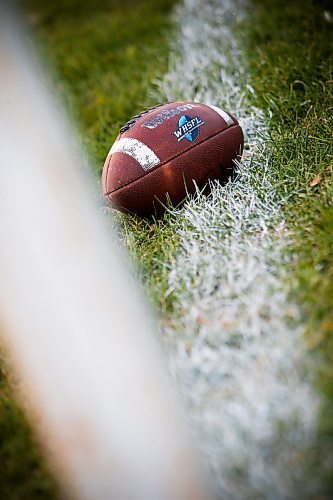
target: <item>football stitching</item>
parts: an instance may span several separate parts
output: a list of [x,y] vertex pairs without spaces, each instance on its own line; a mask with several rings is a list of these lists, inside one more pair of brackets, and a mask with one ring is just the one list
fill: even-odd
[[120,135],[129,130],[139,121],[141,117],[146,115],[150,113],[148,112],[154,111],[154,110],[167,104],[171,104],[175,101],[169,101],[169,102],[158,104],[144,110],[138,114],[133,116],[132,118],[121,127],[119,131]]
[[[154,168],[143,175],[132,181],[104,194],[104,196],[108,197],[112,194],[140,180],[144,177],[146,177],[150,175],[163,166],[173,160],[202,144],[206,141],[233,128],[237,126],[241,129],[240,125],[236,122],[234,125],[230,126],[225,129],[214,134],[208,137],[199,143],[196,144],[191,148],[178,154],[171,158],[158,165]],[[111,156],[107,167],[106,176],[106,182],[109,169],[111,159],[112,155]]]

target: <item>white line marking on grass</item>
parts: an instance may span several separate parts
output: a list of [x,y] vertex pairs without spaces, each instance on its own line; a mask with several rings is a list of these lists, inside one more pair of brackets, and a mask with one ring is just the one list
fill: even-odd
[[172,323],[164,327],[165,340],[170,349],[170,367],[188,401],[191,417],[201,436],[201,446],[215,477],[219,496],[226,498],[301,498],[316,490],[318,483],[301,468],[314,440],[320,402],[307,377],[307,357],[298,309],[289,301],[284,269],[288,237],[271,175],[262,137],[268,132],[263,111],[250,105],[246,96],[253,90],[249,84],[236,31],[238,20],[246,20],[246,2],[186,0],[176,11],[176,21],[179,32],[169,70],[160,86],[161,99],[193,100],[224,107],[238,118],[245,132],[247,146],[237,180],[222,187],[216,183],[209,201],[202,195],[195,203],[192,199],[174,218],[175,229],[180,237],[180,250],[171,270],[165,269],[168,274],[169,291],[175,298],[176,310],[173,314]]

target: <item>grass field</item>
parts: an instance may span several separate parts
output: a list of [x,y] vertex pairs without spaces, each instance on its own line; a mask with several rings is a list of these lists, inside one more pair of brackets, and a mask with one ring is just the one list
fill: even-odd
[[[239,2],[245,14],[234,21],[235,38],[240,47],[243,68],[233,70],[237,88],[229,100],[223,101],[223,86],[220,81],[219,50],[213,44],[206,60],[213,60],[200,71],[194,64],[193,76],[179,75],[179,82],[174,83],[171,63],[168,71],[168,58],[170,50],[182,61],[179,31],[181,24],[173,23],[169,15],[175,2],[146,0],[132,2],[63,0],[55,5],[35,0],[28,0],[27,5],[28,18],[41,42],[42,52],[54,67],[53,81],[70,115],[77,123],[82,144],[90,157],[97,181],[106,155],[121,125],[135,113],[165,97],[202,99],[216,95],[221,103],[232,111],[242,92],[246,117],[246,108],[262,110],[265,127],[250,172],[268,209],[277,210],[277,219],[268,215],[265,225],[272,236],[263,252],[278,249],[265,264],[274,279],[268,283],[274,288],[275,278],[282,279],[289,303],[298,310],[289,320],[300,325],[306,348],[306,373],[299,371],[297,381],[307,379],[322,400],[317,432],[310,443],[289,459],[290,468],[301,461],[299,473],[314,477],[313,482],[304,476],[291,478],[284,491],[272,488],[272,479],[255,478],[261,484],[248,491],[248,498],[269,498],[268,490],[278,498],[295,498],[295,487],[303,483],[302,498],[329,498],[332,492],[333,416],[333,252],[332,248],[333,216],[333,117],[333,78],[332,73],[333,13],[329,2],[257,0]],[[215,190],[213,197],[193,200],[183,209],[168,213],[162,220],[146,221],[129,216],[116,215],[120,225],[119,237],[138,267],[138,278],[154,304],[160,318],[162,340],[170,353],[170,366],[176,378],[184,375],[182,390],[193,390],[192,375],[173,353],[192,351],[191,369],[203,377],[203,367],[194,363],[196,343],[202,336],[216,343],[209,352],[219,352],[221,338],[234,346],[227,356],[246,348],[242,324],[221,326],[219,308],[227,307],[218,294],[228,282],[217,266],[209,273],[216,273],[210,290],[198,298],[208,308],[206,317],[193,309],[194,299],[191,289],[200,289],[213,259],[217,256],[228,265],[222,254],[204,254],[202,248],[217,252],[231,239],[225,221],[234,226],[236,218],[225,219],[227,197],[234,197],[242,182],[237,180],[223,191]],[[1,376],[0,423],[0,497],[8,499],[31,498],[54,498],[54,486],[39,458],[36,446],[17,406],[3,365]],[[216,20],[209,27],[209,16],[203,8],[196,25],[203,41],[211,31],[215,33],[214,43],[221,38],[221,51],[225,49],[224,39],[231,35]],[[279,465],[270,447],[283,440],[290,445],[288,431],[274,431],[276,441],[265,441],[266,454],[275,466]],[[279,306],[286,307],[284,299],[270,310],[270,324],[257,313],[256,322],[280,329]],[[247,484],[246,462],[231,471],[235,476],[232,482]],[[240,225],[236,243],[242,242],[242,232],[252,236],[255,231],[255,223]],[[283,221],[283,245],[274,232],[274,223]],[[275,190],[271,193],[262,187],[260,177],[264,173]],[[195,241],[201,241],[198,261],[191,251]],[[183,77],[193,82],[182,89],[180,82]],[[185,274],[189,261],[194,262],[189,275]],[[293,370],[299,359],[292,357],[290,361]],[[218,292],[214,287],[219,279],[222,283]],[[208,347],[201,341],[199,361],[203,349]],[[217,383],[206,375],[213,389]],[[228,498],[238,498],[233,489]],[[208,235],[217,242],[207,244]],[[260,253],[255,255],[256,262],[263,258]],[[259,141],[254,130],[252,141]],[[280,358],[271,357],[274,362],[281,363]]]
[[[316,363],[315,373],[316,387],[325,395],[320,427],[320,449],[332,448],[333,394],[332,362],[333,348],[333,261],[332,233],[333,221],[333,141],[332,137],[333,121],[333,95],[332,64],[333,38],[332,34],[333,20],[329,2],[270,2],[274,16],[268,16],[263,2],[256,1],[252,19],[251,40],[248,53],[254,87],[259,90],[255,103],[272,112],[269,146],[271,168],[276,177],[276,183],[285,199],[283,208],[291,236],[290,251],[291,259],[288,275],[291,285],[293,298],[301,305],[308,349]],[[332,467],[329,476],[329,492],[333,489]],[[319,458],[319,464],[323,465],[323,457]]]

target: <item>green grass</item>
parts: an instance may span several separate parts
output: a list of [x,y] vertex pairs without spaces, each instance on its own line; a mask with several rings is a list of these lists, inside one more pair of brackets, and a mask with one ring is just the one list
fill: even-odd
[[115,214],[115,215],[118,221],[121,232],[119,236],[121,241],[134,263],[138,272],[138,279],[144,289],[144,293],[148,294],[157,311],[164,317],[169,317],[173,310],[173,295],[167,293],[168,286],[167,277],[167,272],[163,272],[164,267],[172,267],[176,254],[176,249],[178,248],[179,238],[175,233],[173,225],[174,215],[166,213],[162,219],[152,220],[141,219],[132,215]]
[[[309,349],[320,360],[316,381],[327,398],[326,409],[322,419],[322,435],[332,447],[333,367],[333,173],[332,108],[333,78],[332,73],[333,23],[326,22],[323,13],[331,3],[320,1],[254,0],[245,28],[248,39],[249,82],[256,90],[255,104],[266,111],[272,131],[268,142],[271,170],[275,176],[278,196],[285,199],[283,209],[291,235],[289,276],[292,283],[293,299],[302,305],[304,318],[308,326],[307,341]],[[54,82],[72,118],[77,123],[83,144],[90,156],[96,175],[100,174],[104,159],[122,124],[132,115],[154,102],[149,93],[155,79],[166,70],[168,52],[166,34],[171,28],[168,16],[173,0],[105,1],[63,1],[52,4],[38,0],[29,0],[27,10],[42,43],[42,52],[55,68]],[[0,460],[1,465],[0,498],[54,498],[54,487],[38,457],[38,453],[3,372],[0,376],[1,389]],[[127,216],[118,216],[123,243],[139,266],[144,285],[162,315],[170,320],[174,306],[173,297],[166,295],[167,283],[163,266],[173,264],[178,242],[174,236],[172,216],[168,215],[162,220],[150,222]],[[317,185],[310,184],[319,174]]]
[[0,498],[8,500],[55,498],[57,490],[53,480],[49,474],[45,465],[41,459],[38,446],[30,430],[25,421],[22,411],[17,404],[13,392],[13,388],[15,384],[12,380],[2,356],[0,358]]
[[[273,114],[270,120],[271,134],[269,143],[271,168],[275,175],[279,196],[285,196],[284,212],[289,226],[293,233],[293,252],[296,257],[291,270],[295,285],[295,293],[304,308],[304,313],[309,321],[309,348],[320,349],[325,358],[333,360],[333,214],[333,67],[333,23],[326,22],[323,13],[328,2],[294,1],[271,1],[269,12],[264,0],[256,0],[252,14],[253,18],[249,56],[253,86],[259,92],[255,103],[264,109],[271,109]],[[333,374],[330,368],[326,373],[330,378]]]
[[[268,9],[265,0],[255,0],[251,16],[250,42],[248,53],[253,86],[257,92],[256,104],[266,110],[270,109],[273,113],[270,119],[271,135],[269,142],[270,166],[275,175],[279,195],[285,197],[284,210],[292,241],[289,251],[292,257],[289,276],[292,281],[293,297],[301,306],[307,327],[306,339],[309,350],[317,360],[316,384],[325,396],[325,408],[322,416],[321,435],[324,446],[333,446],[333,246],[333,34],[333,23],[325,19],[324,11],[329,8],[331,2],[272,0]],[[333,476],[329,483],[333,489]]]
[[[82,143],[89,154],[96,173],[99,177],[107,153],[121,126],[131,116],[154,102],[149,94],[154,79],[161,76],[166,69],[168,52],[166,37],[170,30],[169,12],[174,2],[170,0],[140,0],[132,1],[98,0],[46,2],[37,0],[25,1],[27,14],[40,42],[39,48],[54,72],[52,80],[72,119],[77,123]],[[0,498],[8,500],[53,498],[57,496],[55,485],[42,460],[36,443],[17,403],[4,364],[0,364]],[[137,251],[143,254],[144,234],[149,234],[149,230],[144,224],[141,228],[142,240],[137,245]],[[149,271],[146,263],[142,270]]]

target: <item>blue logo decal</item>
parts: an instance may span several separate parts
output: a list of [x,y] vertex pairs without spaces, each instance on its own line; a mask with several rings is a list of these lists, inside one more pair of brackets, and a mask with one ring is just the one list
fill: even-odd
[[187,115],[182,115],[178,121],[178,126],[177,130],[173,132],[178,142],[186,138],[188,141],[193,142],[197,139],[200,133],[200,126],[204,125],[204,121],[199,116],[191,117]]

